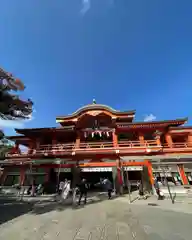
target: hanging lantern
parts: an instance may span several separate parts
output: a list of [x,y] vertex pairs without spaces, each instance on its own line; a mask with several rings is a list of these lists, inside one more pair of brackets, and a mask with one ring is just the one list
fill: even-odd
[[107,137],[111,136],[110,135],[109,132],[106,132]]
[[92,139],[94,136],[94,132],[92,132]]

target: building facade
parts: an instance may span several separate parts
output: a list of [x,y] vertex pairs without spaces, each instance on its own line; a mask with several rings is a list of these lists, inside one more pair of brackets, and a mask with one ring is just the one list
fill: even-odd
[[[94,103],[79,109],[71,115],[57,117],[56,121],[61,126],[50,128],[16,129],[16,132],[20,135],[9,137],[9,139],[15,142],[15,146],[7,156],[6,160],[1,162],[1,166],[4,170],[1,179],[1,184],[6,185],[12,185],[16,183],[23,185],[29,185],[32,178],[38,183],[58,181],[58,175],[63,177],[71,179],[74,184],[84,177],[91,181],[96,181],[101,177],[110,177],[117,189],[122,185],[126,185],[131,181],[133,182],[142,179],[146,184],[153,185],[154,181],[154,176],[161,178],[167,177],[171,181],[185,185],[191,184],[192,142],[192,127],[187,126],[183,126],[187,120],[186,118],[173,120],[146,122],[134,122],[135,111],[117,111],[108,106]],[[19,145],[27,146],[28,151],[22,152]]]

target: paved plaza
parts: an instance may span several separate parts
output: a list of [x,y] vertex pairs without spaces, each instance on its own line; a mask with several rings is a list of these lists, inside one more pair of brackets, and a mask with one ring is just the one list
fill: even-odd
[[85,206],[75,207],[67,206],[53,202],[40,202],[33,206],[29,203],[24,203],[0,200],[0,218],[1,222],[0,229],[0,240],[40,240],[44,239],[89,240],[122,240],[126,239],[147,240],[173,240],[191,240],[192,232],[191,224],[192,214],[192,205],[187,204],[183,212],[181,206],[178,212],[176,207],[167,202],[167,209],[165,206],[166,202],[163,203],[161,207],[152,206],[148,206],[147,201],[136,201],[130,205],[127,197],[110,200],[92,201]]

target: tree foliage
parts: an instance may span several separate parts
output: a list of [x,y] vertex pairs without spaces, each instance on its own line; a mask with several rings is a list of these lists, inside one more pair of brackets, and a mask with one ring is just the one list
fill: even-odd
[[[24,100],[20,99],[19,95],[15,94],[15,93],[19,91],[23,91],[25,88],[24,84],[18,79],[14,78],[13,75],[5,71],[1,68],[0,69],[0,118],[4,120],[12,120],[27,119],[31,117],[32,111],[33,103],[30,99],[26,100]],[[6,153],[13,147],[10,142],[4,135],[3,131],[0,130],[0,160],[5,159]]]
[[1,130],[1,135],[3,135],[3,136],[0,140],[0,160],[4,160],[6,158],[6,154],[13,148],[13,144],[11,144],[11,142],[7,139],[6,138]]
[[0,69],[0,118],[7,120],[12,120],[25,119],[30,118],[30,117],[32,113],[33,102],[29,99],[28,100],[24,100],[20,99],[18,95],[14,94],[14,92],[21,91],[23,91],[25,88],[24,84],[18,79],[17,79],[12,76],[13,75],[6,72],[1,68]]

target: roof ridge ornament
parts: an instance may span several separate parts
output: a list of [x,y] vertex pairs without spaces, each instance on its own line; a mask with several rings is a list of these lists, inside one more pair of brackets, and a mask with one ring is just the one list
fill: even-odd
[[94,99],[93,98],[92,104],[96,104],[96,100]]

